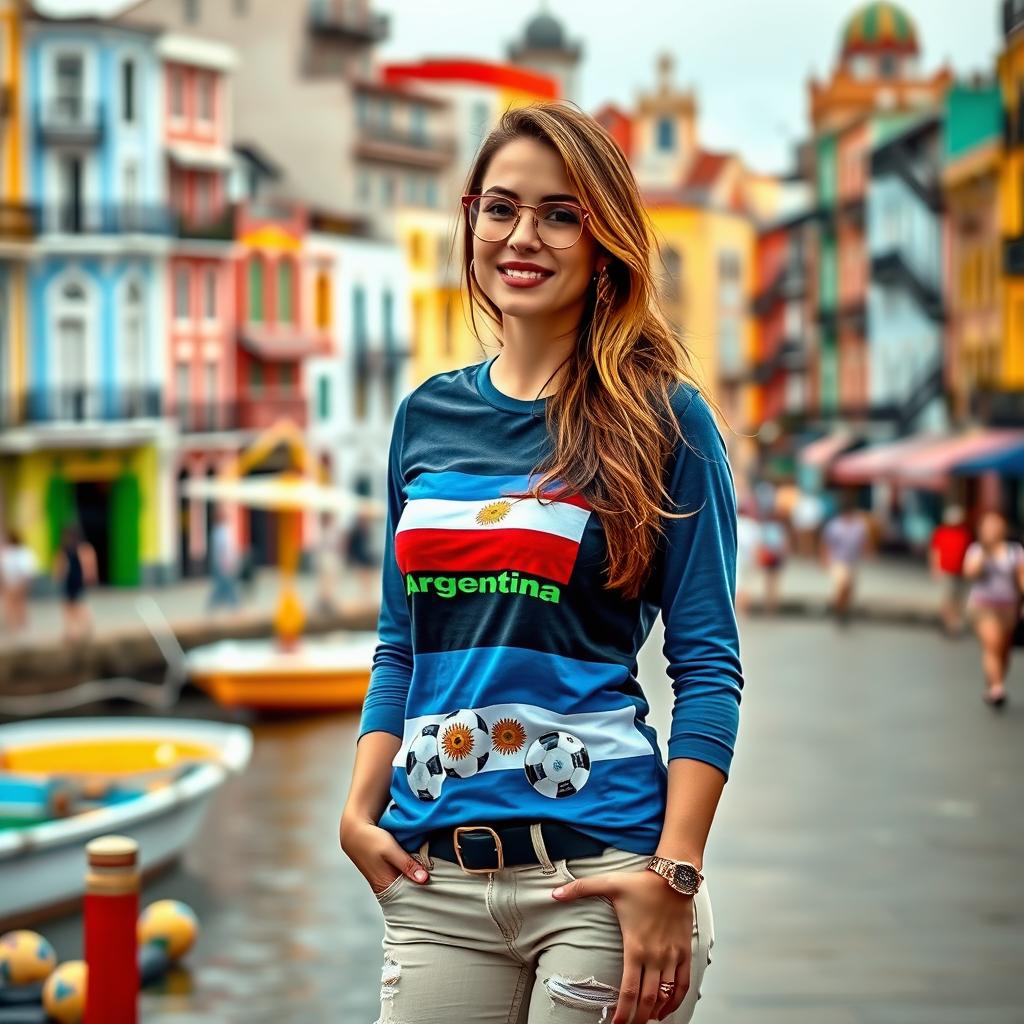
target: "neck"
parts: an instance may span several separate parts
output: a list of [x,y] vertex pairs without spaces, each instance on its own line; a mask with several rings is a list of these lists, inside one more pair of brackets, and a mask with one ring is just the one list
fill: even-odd
[[503,316],[501,332],[503,346],[491,369],[491,381],[498,390],[510,397],[528,400],[555,394],[565,370],[563,364],[575,349],[581,309],[574,307],[557,312],[554,317],[532,318]]

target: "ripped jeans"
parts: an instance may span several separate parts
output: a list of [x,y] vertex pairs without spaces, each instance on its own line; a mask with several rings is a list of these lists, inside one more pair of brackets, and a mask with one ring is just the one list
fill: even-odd
[[[414,856],[431,871],[431,881],[423,887],[401,875],[377,897],[385,919],[379,1024],[608,1024],[612,1018],[623,971],[622,938],[615,909],[605,897],[589,897],[562,904],[551,897],[550,890],[567,881],[605,872],[643,870],[650,857],[610,847],[598,856],[550,861],[537,828],[532,839],[541,863],[515,866],[484,874],[467,874],[456,863],[430,856],[426,842]],[[714,940],[711,904],[705,881],[695,899],[690,987],[680,1008],[666,1020],[674,1024],[691,1021]]]

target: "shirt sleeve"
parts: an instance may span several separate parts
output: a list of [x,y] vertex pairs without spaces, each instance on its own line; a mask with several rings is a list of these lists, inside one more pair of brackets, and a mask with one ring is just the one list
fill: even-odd
[[409,611],[401,574],[395,558],[394,534],[405,503],[405,491],[401,460],[408,396],[400,404],[395,418],[388,458],[387,515],[383,564],[381,604],[378,621],[378,643],[374,654],[368,691],[362,707],[359,736],[371,731],[385,731],[402,738],[404,731],[405,710],[413,666],[413,657]]
[[671,511],[693,513],[686,518],[666,520],[660,600],[665,632],[664,651],[675,696],[668,747],[668,758],[692,758],[715,766],[728,778],[738,728],[739,708],[743,683],[734,600],[737,540],[736,499],[734,483],[724,441],[707,404],[699,394],[693,392],[679,417],[683,438],[666,486],[676,506]]

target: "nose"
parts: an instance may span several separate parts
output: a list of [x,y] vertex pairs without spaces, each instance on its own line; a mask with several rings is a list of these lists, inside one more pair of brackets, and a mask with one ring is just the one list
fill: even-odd
[[515,249],[538,249],[541,243],[537,231],[536,216],[534,210],[522,209],[517,222],[511,234],[507,240],[509,246]]

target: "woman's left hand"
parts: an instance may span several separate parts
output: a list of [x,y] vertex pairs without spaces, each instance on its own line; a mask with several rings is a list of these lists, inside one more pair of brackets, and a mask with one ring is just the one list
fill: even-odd
[[[565,902],[583,897],[604,896],[610,899],[618,916],[623,940],[624,965],[618,1001],[611,1024],[646,1024],[650,1019],[661,1020],[679,1007],[689,987],[692,952],[693,898],[676,892],[656,872],[645,870],[614,872],[578,879],[552,891],[555,898]],[[673,984],[672,995],[666,996],[658,987],[663,983]]]

